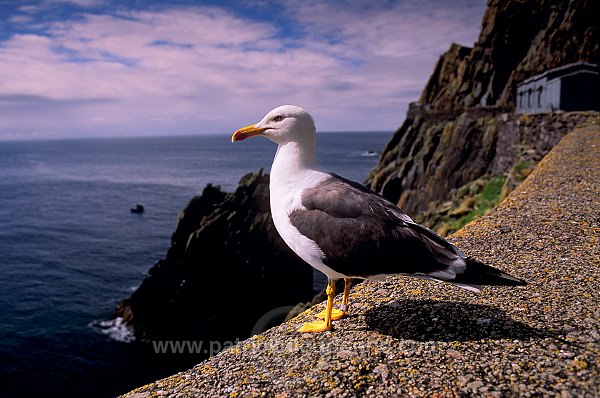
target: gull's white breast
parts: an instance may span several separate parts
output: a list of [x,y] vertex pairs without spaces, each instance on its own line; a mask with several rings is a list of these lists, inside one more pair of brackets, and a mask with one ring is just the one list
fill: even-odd
[[296,254],[313,267],[324,273],[328,277],[334,279],[341,279],[347,276],[334,271],[323,263],[325,255],[321,249],[314,241],[303,235],[291,224],[289,216],[294,210],[305,209],[302,203],[302,194],[305,189],[314,187],[331,176],[326,173],[315,170],[306,169],[296,173],[292,176],[288,175],[283,175],[272,170],[270,185],[270,202],[272,215],[275,226],[281,237]]

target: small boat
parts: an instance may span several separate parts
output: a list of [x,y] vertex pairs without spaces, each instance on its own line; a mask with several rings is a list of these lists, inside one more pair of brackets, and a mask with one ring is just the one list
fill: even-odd
[[136,204],[136,206],[130,209],[131,213],[143,213],[144,211],[144,206],[140,204]]
[[368,150],[370,151],[366,151],[361,154],[361,156],[365,156],[370,157],[378,155],[376,154],[378,153],[373,150]]

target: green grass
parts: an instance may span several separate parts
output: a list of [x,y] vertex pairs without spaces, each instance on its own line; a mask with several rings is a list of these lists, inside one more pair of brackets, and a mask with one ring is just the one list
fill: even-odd
[[485,184],[480,195],[481,195],[481,204],[487,206],[490,208],[496,205],[503,185],[505,180],[505,176],[497,176],[492,179]]
[[473,210],[457,219],[448,218],[446,221],[452,230],[456,230],[460,229],[470,222],[484,215],[498,203],[501,190],[505,180],[505,176],[499,176],[493,178],[484,185],[480,193],[476,194],[476,201]]

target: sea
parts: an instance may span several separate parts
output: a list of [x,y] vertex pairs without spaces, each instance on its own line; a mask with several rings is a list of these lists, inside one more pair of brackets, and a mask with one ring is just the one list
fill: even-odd
[[[265,139],[257,138],[232,145],[228,136],[214,135],[132,138],[99,138],[0,142],[0,397],[111,397],[183,369],[142,352],[122,324],[108,321],[118,301],[129,296],[140,284],[151,266],[166,254],[179,211],[210,182],[226,191],[234,191],[242,175],[262,169],[268,173],[276,145]],[[318,158],[322,166],[349,179],[362,182],[378,161],[381,151],[393,132],[354,132],[350,133],[320,133],[318,137]],[[133,213],[129,210],[138,203],[145,207],[143,214]]]

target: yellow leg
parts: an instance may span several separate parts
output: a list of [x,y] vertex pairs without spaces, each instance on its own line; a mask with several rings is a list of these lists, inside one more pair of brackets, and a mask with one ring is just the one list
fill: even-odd
[[[338,320],[347,315],[348,311],[348,302],[351,285],[351,278],[344,278],[344,282],[345,282],[343,298],[342,304],[339,309],[332,309],[331,316],[331,320]],[[326,311],[323,311],[316,316],[321,319],[326,319]]]
[[328,279],[327,289],[326,287],[327,300],[326,315],[324,321],[317,321],[306,323],[300,328],[297,330],[300,332],[321,332],[331,330],[332,322],[331,314],[333,307],[333,300],[335,296],[335,281],[331,279]]
[[345,284],[344,289],[343,300],[342,304],[341,309],[346,312],[348,311],[348,305],[349,295],[351,287],[351,279],[349,278],[345,278],[344,280]]

